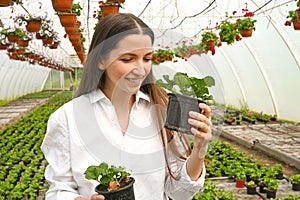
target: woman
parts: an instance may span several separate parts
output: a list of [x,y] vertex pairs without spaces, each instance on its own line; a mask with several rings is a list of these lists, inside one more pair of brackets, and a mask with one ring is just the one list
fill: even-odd
[[205,170],[203,162],[210,136],[211,127],[210,116],[210,108],[204,104],[198,104],[203,113],[190,112],[189,123],[194,127],[190,130],[194,135],[194,146],[192,150],[185,135],[164,129],[163,127],[168,99],[166,92],[156,86],[151,67],[152,49],[154,35],[151,29],[142,21],[133,14],[111,14],[104,18],[95,31],[84,68],[83,76],[75,98],[63,106],[51,115],[48,123],[47,132],[41,148],[49,164],[45,172],[45,178],[51,184],[47,194],[47,199],[67,199],[86,200],[104,199],[103,196],[95,194],[94,189],[97,183],[86,179],[84,173],[88,166],[105,162],[110,165],[123,166],[130,171],[135,180],[134,188],[136,200],[165,200],[169,198],[176,200],[189,199],[203,187],[204,182]]

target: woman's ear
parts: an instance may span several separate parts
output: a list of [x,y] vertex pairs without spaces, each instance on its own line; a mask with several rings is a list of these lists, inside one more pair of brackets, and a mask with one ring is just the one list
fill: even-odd
[[102,61],[100,61],[98,67],[100,70],[105,70],[105,69],[104,65]]

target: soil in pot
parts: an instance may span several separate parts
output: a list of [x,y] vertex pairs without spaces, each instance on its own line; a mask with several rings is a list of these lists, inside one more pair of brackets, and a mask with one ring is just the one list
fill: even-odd
[[107,191],[107,187],[102,185],[101,184],[96,187],[95,190],[97,193],[103,195],[105,198],[105,200],[135,200],[133,185],[135,181],[132,177],[131,179],[131,181],[128,185],[124,186],[124,183],[121,182],[120,185],[121,185],[120,189],[111,191]]
[[184,133],[191,134],[190,130],[192,126],[188,123],[189,114],[189,111],[201,112],[201,110],[199,107],[199,103],[204,102],[199,99],[179,94],[174,94],[170,93],[169,95],[168,93],[169,99],[169,101],[167,111],[167,115],[165,124],[165,128],[172,130],[173,130]]

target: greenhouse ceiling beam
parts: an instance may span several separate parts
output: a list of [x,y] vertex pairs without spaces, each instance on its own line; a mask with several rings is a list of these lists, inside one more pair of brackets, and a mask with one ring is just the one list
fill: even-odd
[[273,107],[277,116],[279,117],[279,114],[278,107],[277,103],[275,99],[275,95],[274,94],[272,85],[265,71],[261,62],[260,62],[258,57],[251,45],[245,40],[243,40],[244,43],[246,47],[249,51],[257,65],[267,86],[267,88],[271,97],[272,103],[273,103]]
[[222,53],[230,68],[233,73],[234,76],[237,81],[239,89],[240,89],[242,95],[243,101],[243,102],[247,102],[247,101],[244,89],[243,88],[241,81],[234,67],[232,66],[234,66],[232,62],[230,60],[226,54],[222,49],[221,47],[220,50]]

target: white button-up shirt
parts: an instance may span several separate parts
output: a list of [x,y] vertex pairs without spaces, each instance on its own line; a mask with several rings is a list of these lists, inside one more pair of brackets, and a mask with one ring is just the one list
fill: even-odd
[[175,180],[171,178],[167,170],[164,152],[159,129],[156,122],[156,118],[154,113],[155,107],[150,101],[149,96],[139,91],[136,96],[136,100],[131,110],[129,124],[125,134],[123,136],[114,107],[100,89],[81,96],[65,104],[50,116],[48,123],[46,135],[42,144],[41,148],[49,164],[46,169],[45,174],[46,180],[51,184],[46,196],[48,200],[72,200],[78,196],[89,197],[95,193],[94,188],[99,182],[85,179],[84,173],[88,166],[93,165],[98,165],[102,162],[106,162],[110,165],[125,167],[135,179],[134,188],[135,196],[136,200],[166,200],[168,196],[175,200],[189,200],[203,187],[205,174],[205,170],[204,165],[201,177],[196,181],[191,181],[186,170],[186,161],[174,160],[173,164],[180,163],[182,166],[179,180]]

